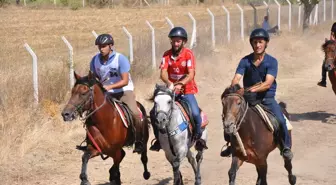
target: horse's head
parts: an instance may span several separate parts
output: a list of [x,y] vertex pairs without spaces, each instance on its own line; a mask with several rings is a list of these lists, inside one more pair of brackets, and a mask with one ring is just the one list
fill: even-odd
[[244,113],[244,109],[245,109],[247,105],[243,97],[244,91],[243,87],[242,89],[239,84],[235,85],[236,86],[226,88],[222,94],[221,96],[221,100],[223,108],[222,113],[222,119],[224,130],[227,134],[232,134],[235,128],[242,117]]
[[328,71],[333,70],[335,66],[336,50],[336,41],[330,40],[326,40],[324,44],[322,46],[322,50],[324,51],[325,55],[325,66]]
[[84,112],[90,110],[93,102],[93,86],[100,83],[99,82],[98,80],[90,71],[88,76],[86,76],[82,77],[75,73],[74,71],[74,77],[75,75],[76,82],[73,88],[72,88],[70,100],[61,113],[64,121],[71,121],[77,118],[79,114],[81,117],[83,113]]
[[153,96],[151,99],[154,103],[154,107],[156,120],[155,124],[157,124],[157,125],[160,130],[164,130],[169,122],[172,114],[172,110],[174,106],[174,92],[164,85],[158,85],[156,84]]

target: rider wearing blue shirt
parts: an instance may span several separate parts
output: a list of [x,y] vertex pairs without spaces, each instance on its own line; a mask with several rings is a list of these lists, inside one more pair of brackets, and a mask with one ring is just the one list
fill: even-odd
[[[261,28],[253,30],[250,36],[250,43],[254,51],[254,52],[242,58],[237,68],[236,73],[232,81],[231,86],[237,85],[243,76],[243,84],[245,89],[250,88],[248,92],[244,96],[247,101],[251,98],[261,102],[265,106],[269,108],[275,115],[280,123],[283,131],[284,146],[281,152],[284,158],[288,160],[292,159],[293,155],[290,148],[290,139],[284,116],[279,105],[275,99],[277,84],[275,79],[276,79],[278,71],[278,61],[273,57],[265,52],[268,43],[270,39],[267,31]],[[230,145],[227,149],[221,152],[221,156],[227,156],[231,154],[231,148]],[[229,142],[229,138],[225,135],[225,140]]]
[[134,92],[134,84],[133,84],[130,72],[130,65],[128,60],[125,56],[118,52],[117,52],[111,48],[114,44],[114,40],[110,34],[102,34],[97,37],[95,43],[99,48],[99,53],[94,56],[91,61],[90,66],[90,70],[97,76],[110,97],[111,96],[125,103],[131,111],[133,116],[135,132],[135,146],[133,152],[141,153],[144,151],[143,136],[143,128],[139,110],[138,110]]

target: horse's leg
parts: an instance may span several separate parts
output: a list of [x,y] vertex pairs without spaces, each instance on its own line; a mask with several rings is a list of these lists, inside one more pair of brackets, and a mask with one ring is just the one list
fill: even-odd
[[196,157],[197,165],[197,176],[196,174],[197,179],[196,183],[201,184],[201,174],[200,169],[201,163],[203,159],[203,154],[204,150],[199,150],[197,153]]
[[180,165],[180,161],[177,159],[178,160],[174,161],[171,163],[173,168],[174,182],[173,184],[176,185],[183,185],[183,178],[181,173],[179,169]]
[[84,151],[84,154],[82,156],[82,165],[80,177],[81,181],[81,185],[90,185],[90,182],[88,180],[87,170],[87,166],[89,159],[94,157],[98,155],[98,151],[94,150],[92,147],[88,146],[88,150]]
[[295,185],[296,183],[296,177],[297,176],[293,175],[292,170],[292,162],[289,160],[284,160],[285,164],[284,166],[286,169],[288,173],[288,176],[289,182],[291,185]]
[[235,185],[236,174],[239,168],[243,163],[243,161],[237,157],[235,155],[234,157],[233,155],[232,160],[231,166],[228,172],[229,178],[229,185]]
[[112,154],[114,163],[113,165],[110,169],[109,171],[110,175],[110,184],[113,185],[121,185],[120,174],[120,164],[126,154],[124,150],[123,149],[116,151],[116,152],[113,156]]
[[151,174],[150,173],[147,168],[148,159],[147,154],[147,147],[146,147],[144,152],[141,153],[141,160],[144,168],[144,172],[143,175],[144,179],[148,180],[149,179]]
[[256,182],[260,183],[256,185],[267,185],[267,171],[268,165],[267,167],[267,162],[266,160],[264,161],[263,162],[256,165],[257,169],[258,175],[259,180]]
[[256,169],[258,174],[256,185],[260,185],[261,181],[260,174],[260,172],[257,166],[256,165]]
[[200,185],[201,183],[201,177],[198,169],[197,168],[197,163],[195,158],[191,150],[189,148],[187,155],[188,161],[191,165],[193,169],[195,176],[195,185]]

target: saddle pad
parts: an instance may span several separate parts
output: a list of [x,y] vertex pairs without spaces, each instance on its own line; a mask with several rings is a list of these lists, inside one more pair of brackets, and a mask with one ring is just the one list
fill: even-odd
[[[120,116],[125,127],[128,128],[129,124],[129,119],[128,121],[124,112],[120,106],[119,104],[114,101],[113,102]],[[139,107],[137,105],[138,112],[139,110],[141,120],[143,120],[143,116],[141,111]],[[128,110],[128,107],[127,108]]]
[[[273,134],[274,130],[274,128],[267,114],[263,108],[262,108],[259,104],[255,106],[258,111],[264,120],[267,124],[267,125]],[[288,130],[292,130],[293,128],[293,127],[285,115],[284,116],[286,121],[286,125]]]

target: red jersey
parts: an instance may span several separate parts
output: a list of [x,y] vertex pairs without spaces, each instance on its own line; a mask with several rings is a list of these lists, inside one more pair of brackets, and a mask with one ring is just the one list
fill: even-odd
[[[162,69],[167,69],[169,80],[174,83],[178,81],[183,77],[188,74],[188,70],[191,69],[195,70],[195,59],[193,54],[191,50],[187,48],[182,48],[182,49],[179,55],[175,59],[172,55],[172,51],[171,49],[165,52],[162,59],[160,67]],[[184,94],[195,94],[198,92],[198,88],[193,78],[192,80],[187,83],[183,88],[184,88]]]

